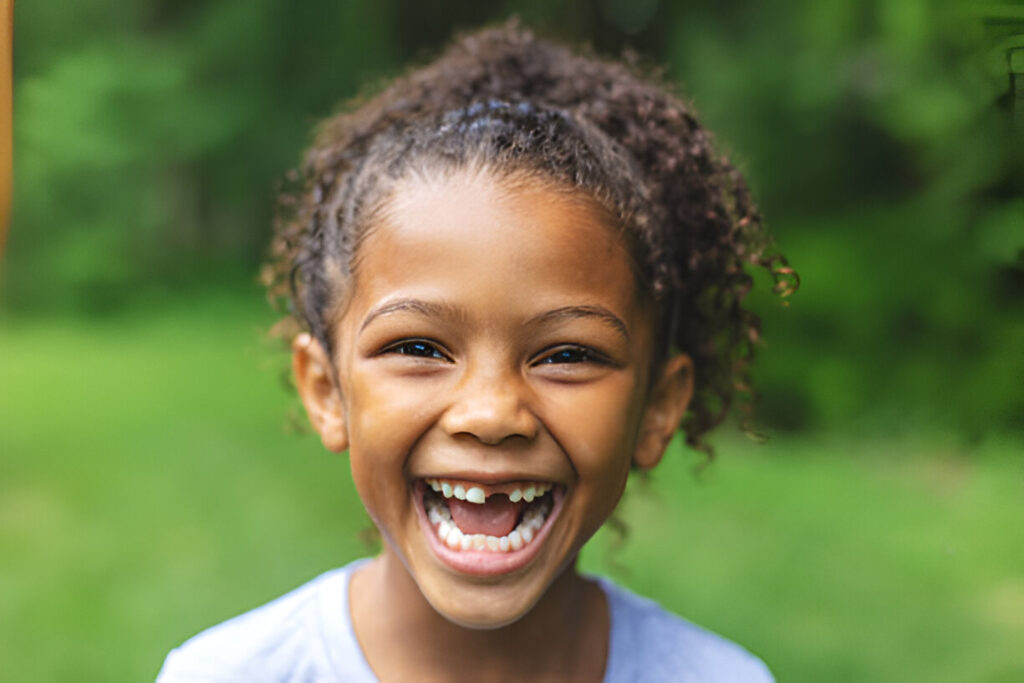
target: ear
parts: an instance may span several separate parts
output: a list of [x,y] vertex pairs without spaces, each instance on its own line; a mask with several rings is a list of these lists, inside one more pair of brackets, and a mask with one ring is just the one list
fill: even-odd
[[345,451],[348,446],[348,438],[344,407],[340,391],[335,383],[328,355],[320,343],[308,334],[304,333],[297,336],[292,344],[293,354],[292,366],[298,391],[313,426],[320,435],[324,445],[328,450],[338,453]]
[[678,354],[669,358],[652,380],[653,384],[644,414],[632,464],[641,469],[651,469],[660,462],[692,398],[694,385],[692,361],[688,355]]

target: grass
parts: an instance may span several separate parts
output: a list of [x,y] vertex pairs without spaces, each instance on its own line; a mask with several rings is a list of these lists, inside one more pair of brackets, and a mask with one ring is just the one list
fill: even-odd
[[[272,318],[253,303],[212,297],[101,320],[0,320],[0,664],[5,681],[152,680],[167,650],[203,628],[283,593],[323,571],[368,552],[360,536],[369,524],[348,478],[346,460],[324,452],[315,439],[287,428],[297,404],[281,386],[282,355],[260,335]],[[718,441],[719,461],[695,475],[696,457],[675,447],[651,478],[632,482],[620,512],[631,528],[626,542],[603,530],[585,551],[583,568],[603,572],[695,621],[739,641],[767,660],[781,681],[1015,681],[1024,679],[1024,470],[1021,443],[993,438],[967,450],[936,432],[913,444],[865,434],[856,438],[777,438],[760,447],[725,433]]]

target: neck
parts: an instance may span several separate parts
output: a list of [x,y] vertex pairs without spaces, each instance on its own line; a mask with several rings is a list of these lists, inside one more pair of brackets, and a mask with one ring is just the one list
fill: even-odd
[[495,629],[472,629],[455,624],[434,610],[424,597],[400,560],[388,548],[373,562],[356,573],[350,585],[351,616],[358,641],[371,667],[381,680],[452,680],[466,677],[471,670],[475,680],[514,680],[555,675],[562,680],[601,680],[606,656],[594,656],[607,652],[609,623],[603,590],[579,576],[573,565],[561,574],[533,609],[514,623]]

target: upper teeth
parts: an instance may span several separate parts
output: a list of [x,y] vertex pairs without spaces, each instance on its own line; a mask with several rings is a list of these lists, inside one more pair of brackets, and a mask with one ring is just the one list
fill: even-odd
[[[488,495],[482,487],[472,485],[467,488],[464,484],[454,484],[450,482],[438,479],[425,479],[426,483],[436,492],[440,493],[445,498],[454,498],[477,504],[484,504]],[[510,502],[516,502],[523,500],[529,503],[544,495],[553,488],[553,484],[543,483],[533,483],[523,488],[517,487],[507,492]]]
[[428,498],[424,502],[429,523],[435,527],[435,532],[442,543],[454,550],[485,550],[493,552],[510,552],[519,550],[532,542],[546,521],[551,509],[551,501],[545,501],[526,509],[521,520],[512,531],[501,537],[463,532],[456,524],[447,505],[436,498]]

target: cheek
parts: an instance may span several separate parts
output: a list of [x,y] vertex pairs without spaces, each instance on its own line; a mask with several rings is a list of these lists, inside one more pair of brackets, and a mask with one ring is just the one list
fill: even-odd
[[[350,464],[355,485],[369,513],[378,524],[387,523],[388,512],[384,508],[384,502],[406,500],[405,460],[422,431],[423,420],[416,417],[425,414],[425,406],[414,392],[400,390],[391,383],[376,381],[368,374],[354,372],[349,375],[347,410]],[[395,502],[387,502],[387,507],[395,507]]]
[[603,489],[614,487],[619,488],[628,471],[638,428],[638,410],[636,404],[634,383],[627,376],[615,381],[610,381],[604,386],[599,385],[582,389],[569,388],[552,396],[549,401],[550,414],[558,416],[557,422],[550,425],[555,436],[569,455],[581,479],[586,478]]
[[349,453],[352,472],[356,486],[368,507],[375,492],[388,491],[390,495],[403,495],[407,487],[406,474],[407,461],[418,442],[436,421],[441,406],[440,397],[445,394],[438,382],[410,381],[384,376],[371,365],[357,363],[348,369],[343,392],[346,397],[346,416],[348,421]]
[[404,457],[408,449],[399,448],[403,442],[415,438],[414,433],[429,412],[428,397],[401,382],[385,381],[373,373],[356,371],[351,374],[349,385],[346,389],[349,399],[347,403],[347,415],[351,450],[362,452],[370,451],[376,460],[387,460]]

